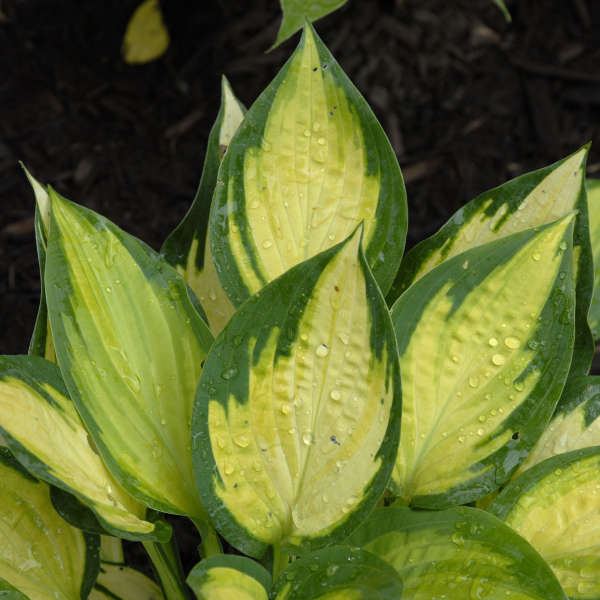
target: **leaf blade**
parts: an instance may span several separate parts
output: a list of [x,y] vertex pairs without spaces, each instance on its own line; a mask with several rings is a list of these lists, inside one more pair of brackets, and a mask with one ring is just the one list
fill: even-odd
[[[347,241],[295,267],[252,298],[234,316],[210,351],[197,393],[193,427],[196,442],[194,459],[201,495],[216,526],[229,542],[252,556],[261,556],[268,544],[279,543],[314,548],[342,537],[376,502],[388,478],[399,428],[400,385],[395,343],[388,312],[362,254],[358,229]],[[254,328],[259,318],[262,328]]]

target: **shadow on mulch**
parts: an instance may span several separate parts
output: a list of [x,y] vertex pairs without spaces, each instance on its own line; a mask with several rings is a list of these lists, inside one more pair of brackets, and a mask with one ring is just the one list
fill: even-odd
[[[296,38],[270,54],[264,53],[275,37],[280,16],[277,0],[257,0],[249,4],[227,0],[205,3],[164,2],[173,42],[166,56],[155,63],[136,67],[126,66],[118,55],[125,24],[138,0],[96,2],[3,0],[0,27],[0,307],[0,353],[25,353],[33,325],[40,290],[33,233],[33,196],[17,163],[21,159],[38,179],[51,184],[64,195],[106,215],[122,227],[157,248],[187,210],[199,178],[207,138],[219,105],[219,79],[224,72],[241,100],[249,106],[293,50]],[[523,172],[552,163],[591,140],[589,175],[600,175],[599,137],[600,133],[600,3],[589,0],[549,0],[509,2],[514,22],[508,25],[490,0],[374,0],[367,2],[354,0],[316,25],[318,31],[355,84],[366,97],[388,133],[406,178],[410,213],[409,247],[435,231],[457,208],[477,194]],[[178,526],[185,545],[184,560],[193,562],[196,539]]]

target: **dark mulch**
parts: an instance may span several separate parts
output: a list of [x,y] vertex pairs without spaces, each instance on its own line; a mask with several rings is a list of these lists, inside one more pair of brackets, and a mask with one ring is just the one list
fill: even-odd
[[[38,179],[53,184],[61,193],[104,214],[156,248],[184,214],[193,195],[201,169],[206,139],[219,106],[219,77],[225,72],[239,97],[249,106],[278,70],[295,45],[295,39],[271,54],[263,53],[275,37],[279,18],[278,1],[164,2],[173,42],[165,59],[139,68],[125,65],[118,55],[125,23],[137,0],[99,2],[2,0],[0,36],[0,354],[25,352],[38,303],[39,287],[32,222],[33,196],[17,163],[21,159]],[[459,206],[481,192],[523,172],[555,161],[592,140],[589,174],[600,176],[600,2],[593,0],[520,0],[509,3],[514,20],[509,26],[490,0],[351,0],[345,8],[317,24],[318,31],[380,118],[396,151],[407,182],[410,211],[409,246],[435,231]]]

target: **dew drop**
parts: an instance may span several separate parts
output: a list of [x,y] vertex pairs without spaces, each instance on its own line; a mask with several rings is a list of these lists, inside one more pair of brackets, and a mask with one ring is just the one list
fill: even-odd
[[479,377],[477,376],[473,376],[469,377],[469,386],[473,388],[477,388],[479,384]]
[[313,442],[313,437],[312,433],[313,432],[307,431],[303,433],[302,438],[303,443],[308,446],[312,444]]
[[262,243],[262,247],[266,249],[270,248],[273,245],[271,241],[270,240],[266,240]]
[[107,286],[105,289],[107,293],[111,293],[112,291],[111,287]]
[[478,436],[483,436],[485,432],[486,431],[482,428],[479,428],[477,431]]
[[482,423],[486,421],[486,417],[485,415],[481,415],[478,417],[478,421]]
[[210,300],[214,301],[217,299],[217,295],[215,290],[214,289],[210,289],[208,295]]
[[491,347],[495,347],[498,345],[498,341],[495,337],[491,337],[488,341],[488,343]]
[[523,391],[524,387],[524,385],[523,383],[518,381],[514,383],[514,388],[518,391]]
[[538,261],[542,258],[541,257],[540,253],[537,252],[532,255],[532,259],[535,261]]
[[256,200],[252,200],[249,206],[252,209],[257,209],[259,206],[260,205],[258,201]]
[[249,443],[249,441],[247,437],[246,436],[242,434],[234,438],[234,443],[238,446],[242,448],[244,448],[248,447]]
[[462,267],[464,270],[468,269],[469,265],[469,261],[467,260],[465,260],[462,266]]
[[230,367],[222,372],[221,375],[222,379],[226,380],[230,380],[238,374],[238,370],[237,367]]
[[505,346],[511,349],[516,349],[520,347],[521,343],[519,339],[513,336],[509,336],[504,339],[504,342]]
[[316,349],[316,354],[317,356],[322,358],[327,356],[329,352],[328,346],[325,344],[320,344]]
[[288,403],[282,403],[280,406],[280,410],[281,414],[286,415],[288,415],[290,412],[290,407]]
[[313,125],[313,130],[316,132],[320,130],[320,124],[319,122],[315,122]]
[[459,362],[459,357],[455,355],[454,354],[451,358],[452,362],[457,363]]
[[334,241],[335,239],[335,234],[332,233],[328,235],[328,238],[330,241]]
[[341,394],[339,390],[332,390],[330,394],[331,399],[335,401],[339,401],[341,398]]
[[325,145],[326,141],[325,138],[321,137],[318,140],[318,144],[321,145]]
[[464,435],[460,435],[458,438],[458,442],[462,444],[463,443],[464,443],[466,439]]
[[559,245],[559,248],[564,251],[565,250],[566,250],[568,246],[567,242],[563,240]]
[[332,565],[329,565],[326,570],[326,573],[328,577],[331,577],[338,571],[339,567],[338,565]]
[[228,475],[231,475],[234,471],[235,470],[234,466],[230,463],[225,463],[224,468],[224,473]]
[[161,422],[160,420],[162,426],[165,426],[166,425],[166,421],[163,417],[161,420]]
[[305,137],[310,137],[311,133],[310,130],[306,129],[303,133]]
[[501,354],[494,354],[492,357],[492,363],[495,365],[500,366],[504,364],[505,362],[505,357]]

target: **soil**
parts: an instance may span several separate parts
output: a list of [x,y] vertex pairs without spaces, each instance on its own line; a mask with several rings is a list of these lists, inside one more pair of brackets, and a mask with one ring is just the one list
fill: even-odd
[[[43,0],[0,0],[0,203],[0,354],[25,353],[33,326],[40,289],[33,230],[33,196],[17,161],[22,161],[38,180],[50,183],[64,195],[108,216],[123,228],[157,248],[187,210],[199,178],[207,137],[219,107],[219,79],[224,72],[242,101],[249,106],[276,73],[294,48],[296,37],[269,54],[264,53],[275,38],[280,16],[277,0],[198,2],[163,2],[172,43],[166,56],[145,66],[127,66],[119,55],[125,24],[138,0],[91,2]],[[350,0],[345,7],[316,24],[318,32],[373,108],[389,136],[405,176],[409,202],[409,247],[437,230],[457,208],[477,194],[523,172],[552,163],[592,140],[588,174],[600,178],[600,2],[593,0],[515,0],[507,3],[514,19],[509,25],[491,0]],[[184,538],[186,567],[193,565],[195,537]]]

